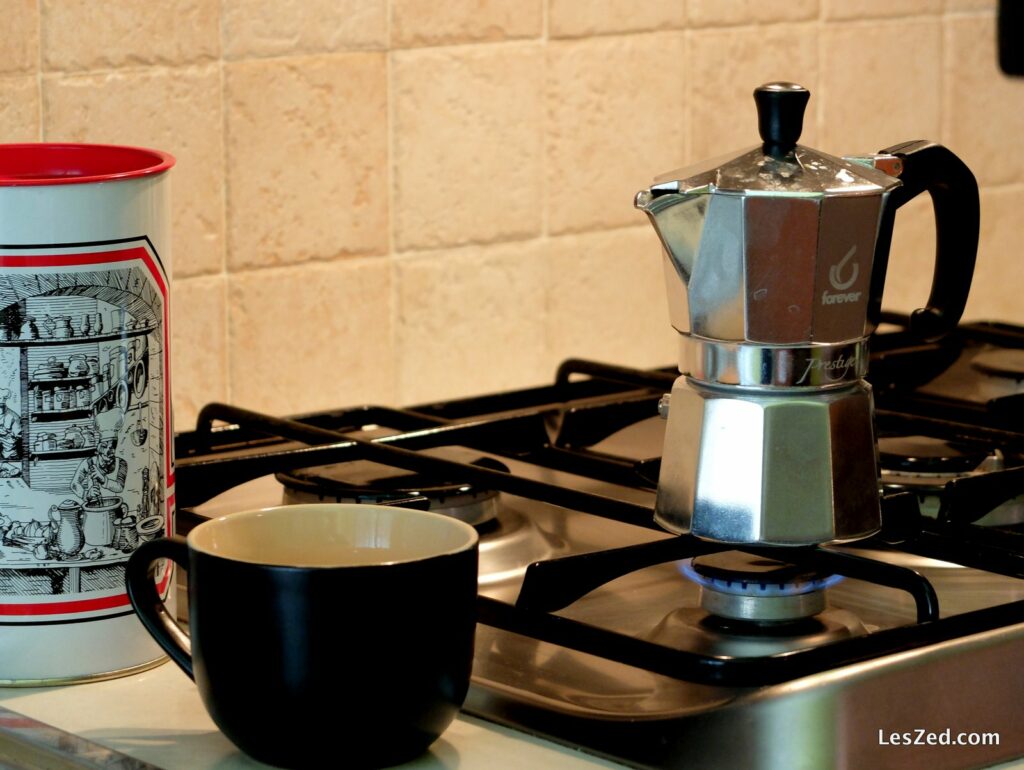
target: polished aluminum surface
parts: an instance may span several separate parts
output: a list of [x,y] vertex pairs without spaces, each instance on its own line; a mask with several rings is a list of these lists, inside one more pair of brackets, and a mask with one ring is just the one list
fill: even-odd
[[691,184],[694,179],[661,184],[637,194],[636,205],[647,213],[664,246],[671,322],[678,331],[712,339],[770,344],[839,343],[864,337],[869,284],[878,224],[889,190],[900,183],[882,172],[842,162],[847,166],[872,175],[877,183],[849,189],[841,185],[825,194],[756,191],[744,194],[725,190],[714,184]]
[[[796,627],[793,621],[803,621],[824,611],[826,606],[825,590],[842,581],[842,576],[823,573],[806,568],[798,568],[780,560],[734,551],[726,551],[700,556],[684,561],[681,568],[683,574],[701,587],[700,605],[711,617],[701,625],[723,620],[754,621],[754,626],[769,636],[779,636]],[[744,633],[734,627],[733,632]]]
[[[680,681],[483,626],[478,629],[473,685],[465,708],[470,712],[530,729],[571,745],[582,743],[601,754],[601,740],[643,740],[643,724],[671,723],[669,743],[652,743],[636,766],[818,770],[835,766],[944,769],[986,765],[1024,754],[1024,733],[1020,729],[1019,693],[1024,685],[1024,669],[1011,663],[1024,655],[1023,624],[766,688],[717,687]],[[677,563],[645,569],[605,585],[559,614],[642,638],[691,645],[688,649],[721,656],[762,654],[780,644],[794,650],[864,632],[913,622],[915,610],[908,596],[850,579],[830,590],[825,629],[818,634],[772,641],[695,633],[692,625],[707,614],[699,608],[699,589],[681,576]],[[1024,582],[920,559],[914,564],[933,580],[947,615],[1024,597]],[[599,541],[620,546],[654,534],[533,504],[539,526],[566,534],[578,549],[591,550]],[[878,730],[945,729],[1001,733],[1000,746],[948,747],[943,753],[930,746],[906,751],[878,745]],[[517,588],[512,583],[490,595],[515,596]]]
[[732,387],[711,387],[684,376],[676,380],[672,390],[655,509],[655,520],[669,531],[721,542],[793,546],[850,540],[871,535],[880,527],[871,390],[863,381],[841,389],[791,393],[772,389],[755,391]]
[[847,611],[826,609],[822,605],[813,621],[794,626],[788,636],[783,628],[770,633],[744,633],[716,623],[705,609],[681,608],[669,614],[644,639],[668,646],[721,657],[763,657],[813,647],[869,632],[856,616]]
[[712,615],[730,619],[752,621],[779,621],[810,617],[823,611],[826,606],[824,591],[815,591],[793,595],[762,597],[723,592],[704,586],[701,591],[701,607]]
[[704,383],[760,387],[828,388],[844,386],[862,379],[867,372],[868,360],[867,342],[864,338],[844,343],[795,346],[768,346],[706,339],[683,333],[679,338],[680,372]]
[[667,193],[688,193],[707,189],[741,195],[756,195],[760,194],[817,197],[840,195],[876,194],[893,186],[892,177],[880,169],[874,159],[893,156],[856,156],[840,158],[799,144],[788,157],[780,159],[766,155],[761,144],[657,175],[650,191],[656,196]]
[[[734,156],[663,174],[635,196],[634,205],[647,214],[662,243],[671,324],[680,334],[679,371],[695,380],[691,387],[680,381],[674,386],[660,478],[656,520],[671,531],[724,542],[805,545],[864,537],[879,529],[870,391],[851,387],[867,373],[866,337],[873,262],[883,214],[903,166],[889,154],[842,159],[796,144],[808,93],[795,83],[773,83],[755,90],[763,145]],[[767,92],[801,94],[797,108],[764,113],[779,100],[760,100]],[[782,127],[770,144],[765,126]],[[774,140],[788,138],[784,148]]]

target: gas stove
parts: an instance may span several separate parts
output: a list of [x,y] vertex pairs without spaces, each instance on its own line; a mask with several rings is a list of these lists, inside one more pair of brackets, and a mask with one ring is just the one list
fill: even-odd
[[637,767],[982,767],[1024,754],[1020,695],[1024,685],[1024,446],[1024,328],[978,323],[961,327],[941,344],[918,345],[898,325],[874,336],[872,368],[882,473],[883,530],[875,537],[839,546],[741,548],[665,533],[652,520],[665,423],[658,405],[677,375],[670,369],[642,371],[582,360],[565,361],[549,386],[401,409],[365,406],[282,419],[216,403],[202,409],[196,429],[176,436],[179,532],[207,518],[254,507],[312,500],[406,505],[444,512],[474,524],[482,534],[477,649],[467,712]]

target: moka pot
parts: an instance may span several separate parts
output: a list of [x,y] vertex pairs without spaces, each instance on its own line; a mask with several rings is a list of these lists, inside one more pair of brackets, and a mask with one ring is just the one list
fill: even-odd
[[963,312],[973,272],[979,231],[978,189],[971,171],[948,149],[925,140],[899,144],[873,155],[838,158],[797,144],[809,93],[797,84],[769,83],[754,90],[763,144],[732,158],[666,174],[636,196],[635,205],[648,215],[662,242],[671,321],[679,334],[680,373],[662,413],[668,419],[656,501],[656,520],[666,529],[724,543],[800,546],[864,538],[881,528],[871,386],[866,382],[868,338],[878,321],[895,210],[925,190],[934,202],[937,250],[928,306],[911,314],[910,332],[927,341],[952,331]]

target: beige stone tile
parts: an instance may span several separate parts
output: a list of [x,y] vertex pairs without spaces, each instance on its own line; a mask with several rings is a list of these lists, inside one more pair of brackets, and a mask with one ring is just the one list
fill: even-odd
[[549,269],[547,330],[552,370],[568,357],[583,357],[617,364],[642,367],[673,365],[677,362],[677,335],[670,326],[662,263],[662,248],[652,227],[648,226],[552,238],[547,245]]
[[1019,139],[1024,135],[1024,79],[1007,77],[999,71],[995,50],[995,28],[993,16],[948,18],[946,22],[945,76],[946,84],[945,141],[971,167],[982,185],[1024,181],[1024,153],[1020,149]]
[[149,0],[120,0],[116,3],[98,3],[93,0],[41,0],[43,63],[47,70],[73,70],[106,68],[155,63],[175,65],[218,57],[220,52],[219,0],[173,0],[169,2],[153,2]]
[[547,101],[548,228],[552,234],[637,224],[642,219],[632,206],[633,194],[657,174],[681,166],[685,160],[685,103],[684,38],[681,32],[662,32],[647,34],[549,43]]
[[943,0],[822,0],[823,6],[823,16],[827,19],[849,19],[902,16],[940,13],[943,9]]
[[[981,199],[981,229],[977,261],[967,308],[964,315],[965,320],[1006,320],[1024,324],[1024,306],[1020,301],[1019,261],[1020,212],[1024,206],[1024,186],[1016,185],[982,191]],[[898,212],[883,303],[886,309],[908,312],[927,304],[934,264],[935,236],[934,217],[928,196],[923,194]]]
[[[822,149],[835,154],[868,153],[908,140],[938,138],[940,130],[940,101],[941,22],[937,19],[906,20],[826,25],[824,34],[820,105]],[[894,73],[898,73],[898,85],[894,84]]]
[[357,49],[383,49],[387,43],[387,0],[225,0],[223,5],[224,47],[225,56],[230,58],[338,51]]
[[150,146],[170,152],[178,161],[172,173],[172,241],[175,277],[221,271],[224,261],[223,152],[220,75],[216,64],[174,69],[163,68],[90,75],[56,75],[44,77],[44,137],[49,141],[82,141]]
[[818,0],[687,0],[689,25],[693,27],[717,25],[729,25],[808,20],[816,17],[818,13]]
[[366,52],[237,62],[226,65],[228,224],[228,263],[231,269],[262,265],[278,265],[343,255],[384,253],[388,242],[386,63],[383,53]]
[[366,402],[394,403],[390,265],[384,260],[338,260],[337,261],[238,273],[229,277],[229,365],[232,401],[245,407],[286,414]]
[[37,69],[39,58],[39,17],[38,0],[6,0],[3,6],[3,43],[0,47],[0,73],[30,72]]
[[935,246],[935,220],[930,197],[926,194],[922,194],[897,211],[890,252],[882,305],[885,310],[909,312],[927,305],[934,268]]
[[977,262],[965,319],[972,320],[1000,320],[1024,324],[1024,305],[1021,301],[1020,245],[1021,241],[1021,212],[1024,208],[1024,186],[1015,186],[983,191],[981,197],[981,235]]
[[397,52],[392,59],[392,83],[394,90],[394,212],[395,242],[401,250],[535,236],[541,231],[543,206],[543,46],[532,43]]
[[229,397],[227,359],[226,301],[226,279],[222,276],[207,276],[195,278],[176,279],[171,286],[171,376],[175,426],[177,430],[187,430],[194,426],[196,415],[203,405],[212,401],[226,401]]
[[781,25],[743,29],[699,29],[691,35],[688,56],[689,87],[690,91],[691,157],[695,159],[714,157],[730,151],[759,143],[756,108],[751,92],[766,79],[797,82],[811,91],[812,99],[807,108],[800,142],[808,146],[817,146],[816,102],[820,96],[818,92],[818,44],[817,27],[813,25]]
[[543,0],[434,0],[427,2],[420,0],[391,0],[391,42],[393,47],[406,47],[534,37],[539,37],[543,30]]
[[36,75],[26,76],[0,77],[0,136],[4,142],[16,143],[38,141],[40,136],[39,128],[40,112],[38,83]]
[[646,31],[684,27],[687,22],[684,0],[671,0],[667,2],[655,2],[639,3],[631,0],[549,0],[548,27],[550,37],[582,37],[599,34]]
[[547,271],[542,246],[537,241],[432,252],[398,259],[396,264],[398,391],[399,402],[406,404],[520,387],[544,381],[554,373],[547,371],[545,347],[545,292]]

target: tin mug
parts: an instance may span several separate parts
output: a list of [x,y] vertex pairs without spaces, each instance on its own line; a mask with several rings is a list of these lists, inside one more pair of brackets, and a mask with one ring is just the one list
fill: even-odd
[[[36,530],[39,523],[62,534],[41,544],[0,537],[0,685],[35,685],[85,681],[136,672],[166,659],[132,612],[123,580],[128,557],[105,538],[70,549],[74,527],[54,527],[48,513],[52,506],[85,507],[90,500],[121,497],[130,511],[139,508],[146,493],[137,482],[142,467],[162,467],[159,512],[162,530],[172,532],[174,516],[171,414],[167,388],[170,253],[168,172],[175,160],[164,152],[140,148],[75,144],[0,145],[0,280],[5,289],[0,300],[0,473],[0,532]],[[103,360],[138,337],[148,359],[150,382],[146,396],[127,405],[134,413],[125,415],[115,397],[94,403],[83,395],[90,373],[83,362]],[[76,319],[117,314],[140,320],[135,330],[116,331],[91,323],[85,335]],[[167,427],[136,447],[128,435],[129,426],[141,419]],[[161,592],[172,588],[172,571],[168,565],[160,575]],[[78,436],[95,435],[96,441],[77,441]]]
[[[184,538],[158,539],[139,546],[128,563],[128,585],[132,603],[146,626],[171,657],[195,681],[208,712],[225,735],[250,756],[275,766],[374,768],[396,764],[422,753],[450,724],[467,693],[473,657],[479,538],[471,525],[440,514],[389,506],[317,504],[278,507],[230,515],[200,524]],[[150,567],[164,557],[188,570],[189,639],[157,595]]]

